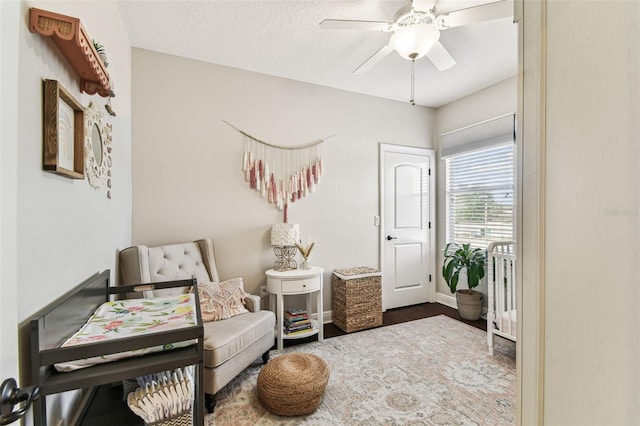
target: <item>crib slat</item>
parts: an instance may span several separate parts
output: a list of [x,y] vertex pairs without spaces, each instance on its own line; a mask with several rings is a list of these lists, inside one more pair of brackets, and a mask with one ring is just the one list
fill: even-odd
[[506,311],[508,312],[507,331],[510,335],[514,334],[512,330],[512,326],[513,322],[511,317],[513,308],[512,299],[512,290],[513,282],[511,279],[512,275],[511,273],[512,267],[512,263],[509,259],[505,259],[505,267],[506,271],[505,276],[507,279],[505,283],[507,294],[505,302],[506,304]]
[[[497,334],[515,341],[516,328],[514,323],[516,319],[516,266],[515,243],[511,241],[491,243],[488,249],[488,302],[487,325],[489,352],[493,355],[493,335]],[[501,324],[501,331],[497,328],[494,322]]]

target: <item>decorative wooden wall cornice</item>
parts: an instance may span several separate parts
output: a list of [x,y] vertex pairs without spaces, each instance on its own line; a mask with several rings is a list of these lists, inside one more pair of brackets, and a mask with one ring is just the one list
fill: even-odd
[[110,78],[105,66],[93,46],[93,42],[82,25],[80,19],[56,13],[35,8],[30,8],[30,15],[29,30],[33,33],[38,33],[44,36],[52,37],[53,40],[72,67],[80,75],[80,90],[91,95],[96,94],[105,97],[109,97],[111,92],[110,87]]

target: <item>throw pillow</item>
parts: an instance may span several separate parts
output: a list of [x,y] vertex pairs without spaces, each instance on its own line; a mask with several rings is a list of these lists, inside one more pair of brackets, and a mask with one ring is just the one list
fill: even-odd
[[244,290],[242,278],[233,278],[219,283],[215,282],[201,283],[198,284],[198,290],[200,302],[201,315],[204,322],[231,318],[236,315],[249,312],[244,305],[244,300],[248,294]]

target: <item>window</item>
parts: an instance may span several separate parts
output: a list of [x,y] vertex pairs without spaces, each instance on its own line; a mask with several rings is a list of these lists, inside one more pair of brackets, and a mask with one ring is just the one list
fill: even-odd
[[514,240],[514,180],[515,114],[511,113],[443,134],[440,139],[440,157],[445,160],[446,176],[446,230],[447,242],[462,244],[469,243],[474,247],[487,248],[491,242]]
[[460,244],[469,243],[475,247],[486,248],[491,242],[513,240],[514,143],[509,143],[446,157],[446,213],[447,241]]

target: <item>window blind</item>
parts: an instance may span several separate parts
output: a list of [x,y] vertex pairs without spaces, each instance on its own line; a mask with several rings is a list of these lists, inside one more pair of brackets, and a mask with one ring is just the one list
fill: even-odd
[[442,134],[440,138],[440,157],[443,159],[451,156],[487,148],[493,146],[515,141],[515,113],[511,113],[501,116],[446,133]]
[[513,142],[448,157],[446,161],[446,184],[447,204],[446,208],[447,228],[447,242],[454,242],[460,244],[469,243],[474,247],[486,248],[491,242],[513,240],[513,201],[514,179],[514,146]]

